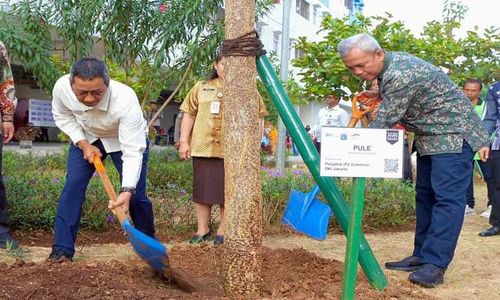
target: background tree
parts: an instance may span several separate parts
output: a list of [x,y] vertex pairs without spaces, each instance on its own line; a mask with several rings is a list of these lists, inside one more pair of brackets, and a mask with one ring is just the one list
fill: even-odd
[[456,38],[453,31],[460,28],[460,21],[467,9],[452,1],[448,1],[443,12],[445,18],[444,22],[432,21],[426,25],[420,37],[416,37],[399,21],[393,21],[391,15],[366,18],[360,15],[358,22],[350,23],[347,18],[339,19],[328,17],[323,20],[321,30],[327,34],[321,42],[308,42],[306,38],[300,38],[297,47],[303,49],[305,53],[303,57],[295,60],[294,65],[302,69],[301,75],[303,84],[302,92],[312,98],[316,97],[323,98],[329,94],[346,96],[359,91],[365,89],[367,84],[351,75],[345,67],[338,54],[336,48],[340,40],[358,33],[367,32],[374,36],[384,49],[392,51],[404,51],[415,55],[445,69],[454,81],[460,84],[467,78],[474,77],[479,79],[486,83],[490,83],[499,78],[499,58],[500,38],[498,34],[498,28],[491,27],[482,34],[475,32],[468,32],[466,38]]
[[[283,85],[292,103],[296,105],[302,105],[308,103],[307,98],[301,94],[302,91],[298,83],[294,78],[294,74],[290,71],[287,82],[282,82]],[[276,126],[278,122],[278,113],[276,108],[263,83],[259,76],[257,79],[257,88],[259,93],[262,97],[267,109],[269,114],[266,118],[272,124]],[[272,52],[267,54],[277,74],[281,73],[280,72],[280,62],[278,56]]]
[[[17,62],[22,63],[32,72],[39,85],[50,92],[56,79],[63,74],[63,70],[59,69],[61,60],[70,63],[84,56],[93,55],[96,44],[104,47],[104,59],[125,75],[119,77],[124,83],[141,87],[137,92],[144,106],[147,101],[157,98],[161,90],[177,85],[180,78],[186,78],[179,88],[181,95],[197,80],[205,77],[214,58],[216,50],[223,38],[224,28],[223,15],[220,11],[224,0],[164,0],[158,1],[137,0],[22,0],[12,6],[12,11],[0,12],[0,36]],[[51,56],[52,45],[50,39],[59,36],[64,42],[62,49],[67,56],[55,58]],[[258,13],[265,13],[274,2],[270,0],[257,0]]]
[[17,62],[21,63],[35,75],[38,82],[41,86],[51,88],[57,79],[62,75],[56,64],[52,59],[51,54],[52,47],[50,43],[51,36],[50,27],[47,21],[48,16],[39,9],[42,6],[41,1],[33,1],[32,5],[27,1],[18,4],[18,11],[14,10],[9,13],[0,12],[0,38],[7,48],[10,56]]

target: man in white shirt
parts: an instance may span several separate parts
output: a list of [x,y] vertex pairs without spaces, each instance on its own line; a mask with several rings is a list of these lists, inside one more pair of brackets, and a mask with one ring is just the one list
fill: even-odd
[[95,171],[92,158],[97,155],[103,158],[110,156],[120,176],[122,188],[115,203],[109,202],[108,208],[112,209],[121,206],[127,213],[130,209],[130,215],[136,228],[147,235],[154,237],[155,232],[152,205],[146,194],[146,180],[149,145],[147,138],[148,128],[135,92],[130,87],[110,79],[104,62],[94,58],[82,58],[72,66],[71,74],[62,76],[56,83],[53,90],[52,112],[56,124],[71,140],[67,161],[67,174],[64,188],[60,196],[54,228],[55,238],[49,259],[55,261],[72,260],[75,250],[74,246],[80,222],[81,211],[88,183]]
[[318,116],[317,121],[314,132],[315,145],[319,153],[320,152],[321,146],[321,129],[323,126],[340,127],[346,127],[348,124],[350,119],[349,115],[346,110],[345,110],[339,106],[339,98],[333,95],[329,95],[327,98],[327,106],[323,108],[318,112]]

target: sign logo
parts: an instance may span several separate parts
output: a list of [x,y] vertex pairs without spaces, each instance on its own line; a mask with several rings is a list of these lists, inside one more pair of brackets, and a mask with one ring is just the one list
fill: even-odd
[[347,134],[343,133],[340,135],[340,139],[343,141],[347,140]]
[[398,142],[399,140],[399,131],[397,130],[387,130],[386,133],[386,141],[390,143],[392,145]]

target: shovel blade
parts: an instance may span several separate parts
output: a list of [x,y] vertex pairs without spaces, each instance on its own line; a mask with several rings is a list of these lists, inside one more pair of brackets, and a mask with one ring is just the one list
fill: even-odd
[[153,268],[157,271],[163,271],[167,262],[167,248],[161,243],[155,239],[143,233],[132,226],[128,220],[127,220],[122,223],[122,227],[126,233],[127,237],[133,248],[135,252]]
[[[327,204],[323,203],[316,198],[313,199],[310,203],[306,203],[306,198],[307,194],[294,190],[292,190],[290,194],[289,200],[282,219],[282,224],[290,227],[297,231],[315,239],[322,240],[326,239],[329,219],[332,214],[331,208]],[[304,205],[309,205],[305,211],[304,214]]]

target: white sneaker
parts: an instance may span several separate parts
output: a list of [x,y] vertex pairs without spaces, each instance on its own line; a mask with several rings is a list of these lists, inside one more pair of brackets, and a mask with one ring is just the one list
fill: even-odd
[[488,218],[490,218],[492,206],[490,205],[488,205],[486,210],[480,215],[482,217],[490,219]]
[[471,215],[476,215],[476,214],[475,210],[467,205],[466,204],[465,213],[466,216]]

